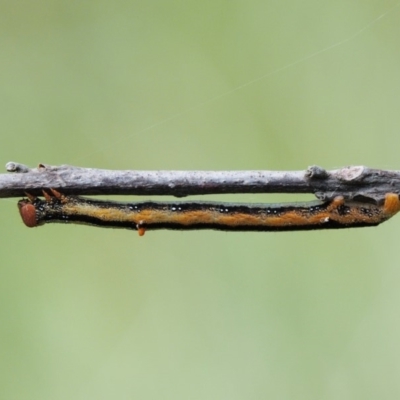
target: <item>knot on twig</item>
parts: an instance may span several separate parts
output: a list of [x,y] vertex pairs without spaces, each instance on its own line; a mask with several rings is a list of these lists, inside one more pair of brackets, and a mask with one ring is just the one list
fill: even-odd
[[311,179],[326,179],[329,175],[327,171],[323,168],[315,165],[307,167],[306,174],[305,173],[306,178]]
[[352,181],[357,180],[362,178],[366,171],[366,168],[363,166],[349,166],[340,169],[336,171],[336,176],[339,180],[346,181]]
[[31,171],[31,169],[27,166],[23,164],[15,162],[8,162],[5,167],[6,167],[7,172],[22,173],[26,173]]

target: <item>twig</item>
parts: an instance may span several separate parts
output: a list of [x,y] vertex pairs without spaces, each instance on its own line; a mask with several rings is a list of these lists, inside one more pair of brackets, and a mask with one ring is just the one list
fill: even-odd
[[59,166],[40,165],[32,169],[22,164],[11,162],[5,166],[9,174],[0,174],[0,197],[22,197],[27,192],[34,195],[41,195],[42,188],[54,188],[66,194],[85,195],[170,195],[181,197],[190,195],[232,193],[312,193],[321,200],[331,199],[339,194],[348,199],[359,199],[372,202],[380,201],[388,192],[400,193],[400,171],[392,171],[373,169],[361,166],[354,166],[328,171],[316,166],[309,167],[306,171],[129,171],[120,171],[85,168],[65,165]]

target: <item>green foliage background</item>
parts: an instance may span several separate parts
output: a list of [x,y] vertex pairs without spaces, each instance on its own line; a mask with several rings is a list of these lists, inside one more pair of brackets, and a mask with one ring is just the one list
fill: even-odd
[[[9,399],[373,399],[391,399],[400,397],[400,274],[398,240],[399,216],[377,228],[344,231],[293,233],[149,232],[141,239],[134,232],[56,225],[27,230],[20,221],[15,199],[1,200],[0,285],[0,398]],[[0,159],[3,164],[11,160],[34,166],[40,162],[117,169],[227,169],[297,170],[315,164],[330,168],[356,164],[398,170],[400,71],[400,10],[395,1],[234,1],[41,1],[0,1]],[[223,196],[226,201],[275,201],[288,196]]]

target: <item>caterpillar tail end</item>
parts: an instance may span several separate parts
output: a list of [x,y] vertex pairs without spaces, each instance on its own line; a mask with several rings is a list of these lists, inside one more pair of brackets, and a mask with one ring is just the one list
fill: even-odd
[[395,193],[387,193],[385,196],[384,207],[383,205],[384,211],[388,217],[390,217],[394,215],[398,212],[400,211],[400,202],[399,195]]

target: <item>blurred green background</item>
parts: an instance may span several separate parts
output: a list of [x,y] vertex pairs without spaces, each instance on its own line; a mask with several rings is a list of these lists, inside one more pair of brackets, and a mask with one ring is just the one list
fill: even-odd
[[[148,232],[142,239],[135,232],[57,225],[27,230],[17,212],[16,199],[1,201],[0,288],[0,399],[392,399],[400,397],[400,269],[396,235],[400,226],[400,216],[377,228],[344,231],[293,233]],[[65,1],[0,1],[0,160],[3,165],[12,160],[35,166],[39,163],[64,164],[115,169],[239,170],[244,169],[301,170],[314,163],[329,169],[354,164],[398,170],[400,73],[400,4],[389,0],[287,1]],[[225,201],[286,201],[288,196],[222,196]]]

